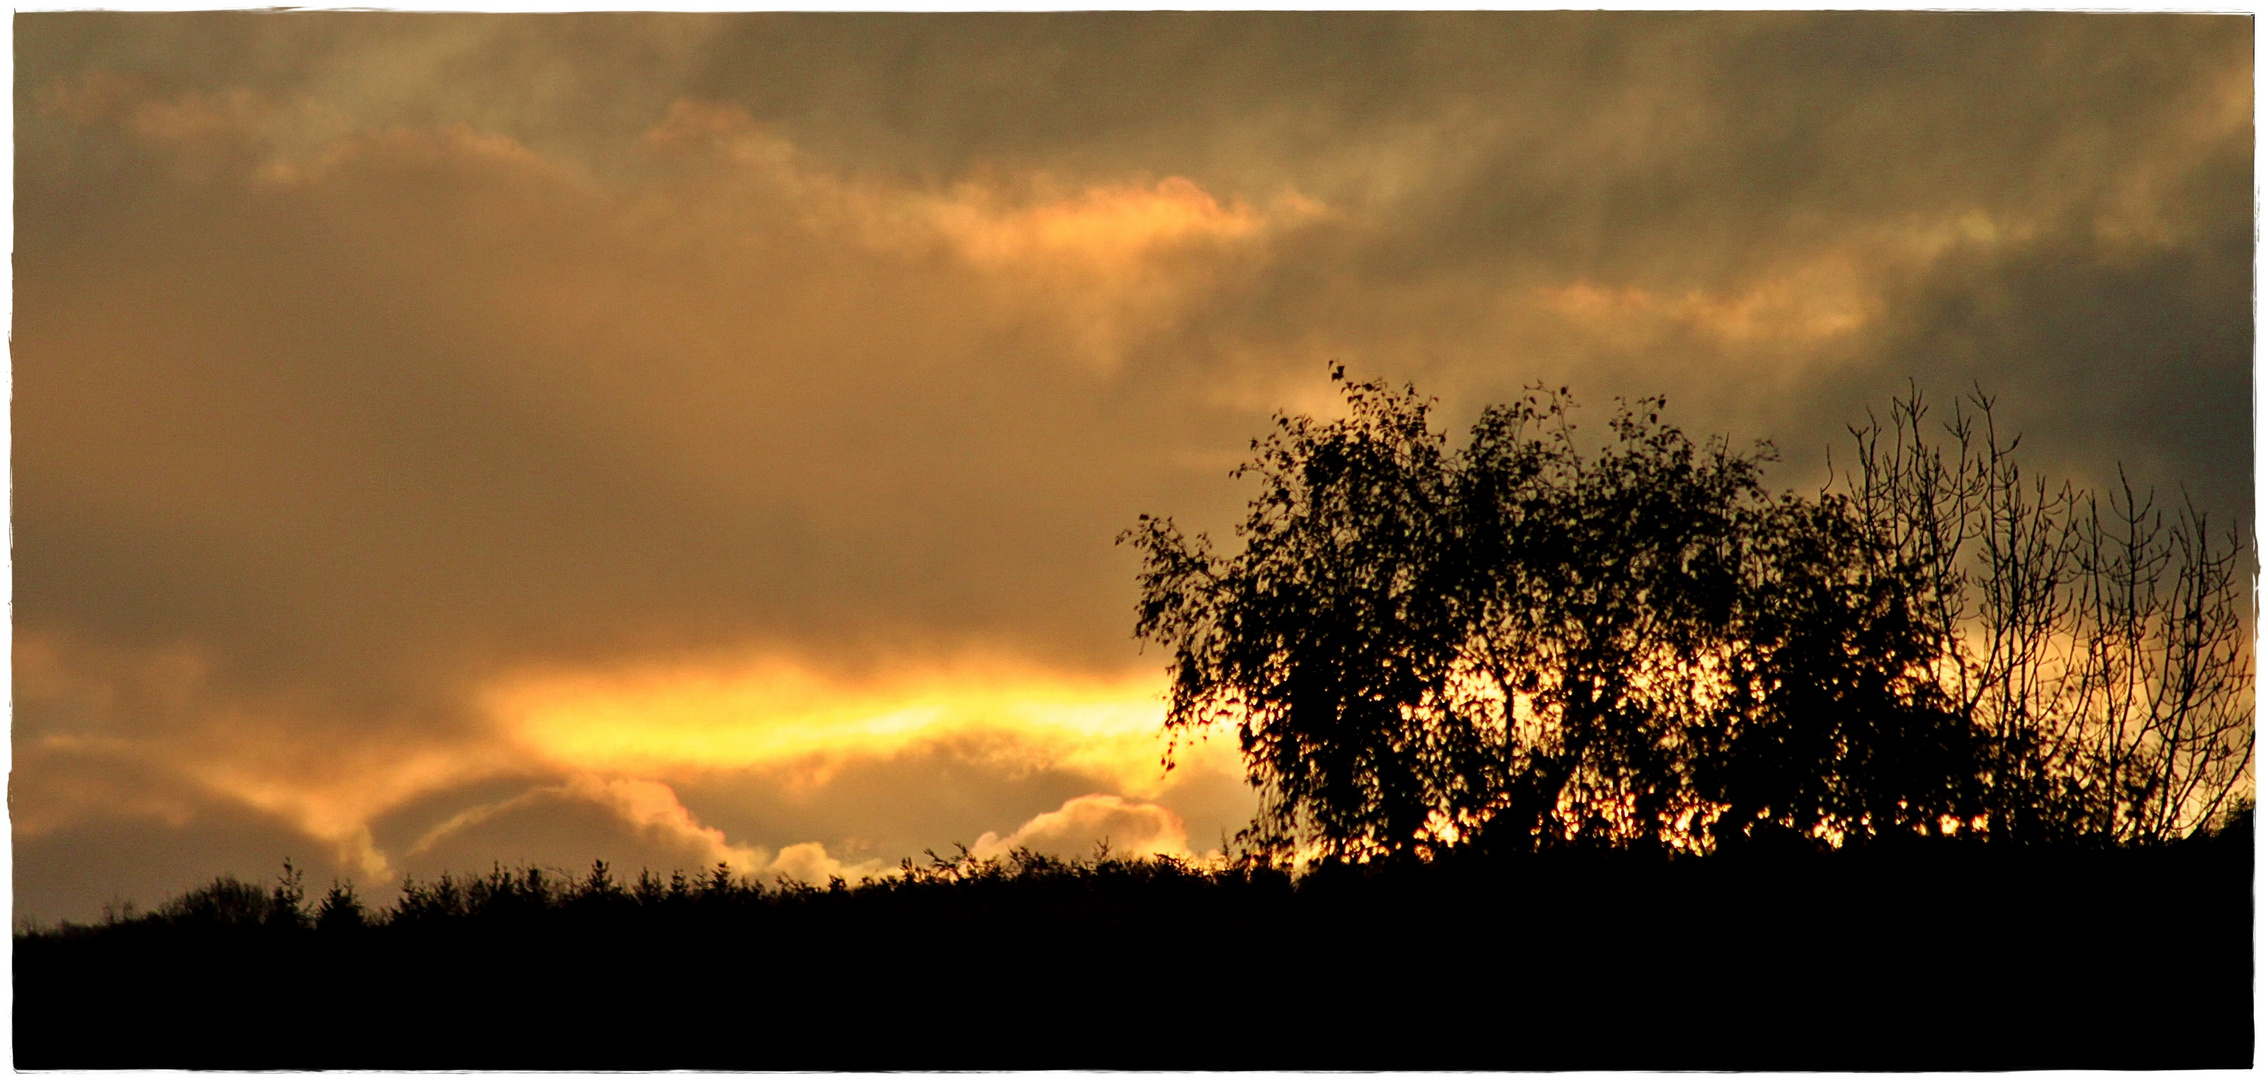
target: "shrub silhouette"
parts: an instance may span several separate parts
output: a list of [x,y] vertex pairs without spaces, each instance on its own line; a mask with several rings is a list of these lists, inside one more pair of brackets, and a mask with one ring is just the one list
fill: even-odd
[[263,927],[275,929],[298,929],[310,924],[304,905],[303,873],[287,859],[274,884],[264,889],[227,873],[168,901],[140,921],[133,917],[130,903],[124,915],[109,920],[120,923],[153,921],[170,926],[204,928]]
[[166,902],[154,912],[152,917],[174,924],[216,926],[257,926],[269,923],[271,899],[267,891],[229,875],[224,875],[211,882]]
[[1451,452],[1416,390],[1348,380],[1335,369],[1351,417],[1328,423],[1283,414],[1238,473],[1261,482],[1231,555],[1150,515],[1120,537],[1144,555],[1136,636],[1173,650],[1169,731],[1232,723],[1262,805],[1246,840],[1335,859],[1427,855],[1467,842],[1502,851],[1589,847],[1709,852],[1767,835],[1832,846],[1955,835],[2002,844],[2160,843],[2212,825],[2251,780],[2254,677],[2235,572],[2245,543],[2186,504],[2170,520],[2127,484],[2105,497],[2027,477],[1995,425],[1992,400],[1977,390],[1939,426],[1916,391],[1852,434],[1854,463],[1815,496],[1765,494],[1766,444],[1738,454],[1720,440],[1698,445],[1660,418],[1660,398],[1620,404],[1601,450],[1582,451],[1562,388],[1485,410],[1462,449]]

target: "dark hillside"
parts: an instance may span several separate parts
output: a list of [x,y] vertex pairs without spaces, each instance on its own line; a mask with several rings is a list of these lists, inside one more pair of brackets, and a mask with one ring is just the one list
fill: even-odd
[[19,1067],[730,1068],[1028,1068],[1925,1069],[2246,1067],[2252,1062],[2251,840],[2244,825],[2212,837],[2145,850],[2009,850],[1939,844],[1788,856],[1656,860],[1630,853],[1566,853],[1330,868],[1293,881],[1272,872],[1206,873],[1146,862],[970,864],[847,889],[758,889],[726,878],[634,885],[503,872],[475,882],[426,885],[361,925],[331,909],[320,920],[272,905],[169,905],[170,915],[16,938],[16,1042]]

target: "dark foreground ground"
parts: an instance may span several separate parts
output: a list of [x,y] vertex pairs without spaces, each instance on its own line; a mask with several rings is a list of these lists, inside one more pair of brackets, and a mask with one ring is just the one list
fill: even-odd
[[2245,1068],[2253,1062],[2251,841],[2247,830],[2170,849],[2079,854],[1945,850],[1770,860],[1511,859],[1305,879],[1165,873],[1120,865],[881,889],[638,903],[629,895],[345,930],[145,923],[16,938],[15,1049],[18,1067],[736,1068],[1784,1069]]

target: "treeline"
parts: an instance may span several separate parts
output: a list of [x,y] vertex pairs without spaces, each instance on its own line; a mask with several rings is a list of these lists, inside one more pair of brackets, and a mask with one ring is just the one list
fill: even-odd
[[412,884],[394,904],[367,910],[340,887],[310,905],[295,873],[265,887],[224,879],[134,919],[15,938],[15,1063],[22,1068],[986,1069],[1019,1068],[1851,1069],[2245,1067],[2253,1053],[2249,954],[2251,841],[2245,817],[2219,834],[2161,845],[2093,850],[1945,845],[1735,852],[1697,859],[1575,849],[1499,856],[1462,846],[1433,858],[1321,863],[1296,876],[1258,859],[1210,867],[1160,860],[947,857],[887,879],[820,886],[755,882],[723,872],[619,879],[602,866],[580,875],[524,868]]
[[979,859],[961,845],[955,854],[903,859],[897,871],[852,882],[836,875],[821,886],[779,874],[767,882],[720,863],[701,873],[640,871],[635,878],[621,878],[601,859],[582,875],[530,864],[507,868],[499,863],[483,874],[442,873],[428,880],[405,876],[392,903],[372,906],[349,881],[334,880],[320,898],[309,897],[303,872],[287,860],[276,880],[263,886],[227,873],[138,914],[130,904],[95,923],[29,929],[18,937],[77,939],[103,935],[126,938],[218,932],[315,932],[337,935],[383,930],[399,933],[517,925],[617,924],[681,918],[721,919],[740,925],[767,915],[855,897],[863,904],[903,902],[928,905],[941,896],[980,902],[999,889],[1096,885],[1167,899],[1179,887],[1288,886],[1289,871],[1249,856],[1231,865],[1201,866],[1167,856],[1133,859],[1111,856],[1105,847],[1091,859],[1059,858],[1023,848]]
[[1583,447],[1563,389],[1488,408],[1453,451],[1414,389],[1344,380],[1347,420],[1283,416],[1239,472],[1261,485],[1230,552],[1152,516],[1123,536],[1145,556],[1137,635],[1172,650],[1170,729],[1181,735],[1217,722],[1236,730],[1263,807],[1247,841],[1334,858],[1429,855],[1467,844],[1500,851],[1590,847],[1708,852],[1755,844],[1847,846],[1942,836],[2012,845],[2105,846],[2158,843],[2208,828],[2252,791],[2253,679],[2240,534],[2216,531],[2191,503],[2164,507],[2126,482],[2102,494],[2026,474],[1980,391],[1938,422],[1916,392],[1852,433],[1829,485],[1814,494],[1769,493],[1762,482],[1770,447],[1735,453],[1722,439],[1698,444],[1661,419],[1658,398],[1620,406],[1598,450]]

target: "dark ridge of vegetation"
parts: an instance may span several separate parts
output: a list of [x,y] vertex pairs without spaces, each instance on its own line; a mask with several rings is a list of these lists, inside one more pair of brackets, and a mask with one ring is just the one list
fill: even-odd
[[1847,1069],[2247,1067],[2252,1056],[2248,815],[2215,834],[2147,848],[2018,850],[1944,839],[1834,851],[1750,848],[1709,858],[1587,850],[1325,863],[1298,877],[1256,858],[1218,869],[1163,860],[943,859],[887,880],[765,886],[725,872],[618,880],[602,864],[580,878],[529,868],[412,884],[396,905],[369,911],[338,889],[310,907],[293,873],[266,890],[225,878],[134,919],[16,936],[15,1062],[23,1068],[1106,1068]]
[[1172,649],[1171,731],[1221,724],[1236,731],[1263,808],[1246,841],[1352,859],[1437,852],[1468,844],[1501,851],[1586,847],[1707,852],[1786,839],[1847,845],[1954,833],[2012,845],[2151,845],[2208,829],[2253,782],[2254,677],[2239,533],[2216,534],[2191,503],[2166,512],[2127,483],[2103,495],[2025,474],[1980,390],[1938,426],[1916,392],[1852,434],[1843,469],[1816,495],[1767,494],[1760,479],[1770,448],[1739,455],[1720,439],[1700,446],[1660,419],[1660,398],[1621,405],[1602,451],[1583,452],[1562,389],[1485,410],[1463,448],[1451,453],[1415,389],[1343,381],[1350,418],[1331,423],[1285,415],[1240,471],[1262,484],[1230,554],[1151,516],[1122,536],[1145,555],[1137,636]]
[[295,869],[264,888],[225,877],[141,915],[16,935],[15,1061],[23,1067],[565,1068],[1794,1069],[2245,1068],[2252,1062],[2253,676],[2238,572],[2242,538],[2215,539],[2192,507],[2165,519],[2129,487],[2106,498],[2025,478],[1980,395],[1933,440],[1916,397],[1855,434],[1854,465],[1817,496],[1766,495],[1757,454],[1692,444],[1646,401],[1621,410],[1602,453],[1579,451],[1562,392],[1487,411],[1461,451],[1429,428],[1425,400],[1372,383],[1345,385],[1352,417],[1332,424],[1285,416],[1248,470],[1264,482],[1231,556],[1154,518],[1127,535],[1146,557],[1138,635],[1173,649],[1172,733],[1222,721],[1236,728],[1262,808],[1232,866],[1157,860],[936,857],[878,881],[759,885],[720,866],[700,876],[510,870],[406,883],[396,903],[373,910],[343,884],[311,902]]

